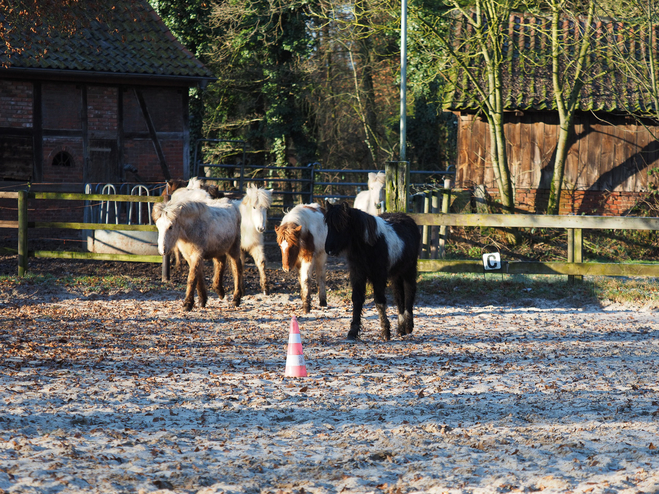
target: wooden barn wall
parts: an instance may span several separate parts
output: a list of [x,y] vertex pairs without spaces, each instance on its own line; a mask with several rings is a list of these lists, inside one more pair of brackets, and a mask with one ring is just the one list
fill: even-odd
[[[598,195],[607,194],[638,195],[648,190],[650,180],[655,184],[659,183],[656,177],[649,178],[651,169],[659,165],[659,143],[643,125],[625,117],[597,116],[590,114],[579,114],[575,120],[575,138],[568,151],[564,182],[564,192],[567,196],[584,197],[589,194]],[[558,134],[558,117],[556,113],[532,112],[521,114],[508,114],[505,127],[508,155],[514,186],[518,195],[530,191],[538,195],[548,195],[552,173],[552,166]],[[499,195],[489,155],[490,147],[487,121],[470,114],[460,114],[459,120],[456,186],[467,188],[483,184],[493,196]],[[659,132],[659,127],[654,127],[653,132]]]

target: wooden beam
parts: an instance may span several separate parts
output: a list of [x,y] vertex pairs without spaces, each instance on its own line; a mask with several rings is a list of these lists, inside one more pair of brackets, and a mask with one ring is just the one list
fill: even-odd
[[112,261],[135,262],[162,263],[162,256],[156,255],[113,254],[104,254],[85,252],[61,251],[29,251],[29,257],[42,258],[74,259],[83,260],[101,260]]
[[149,231],[156,232],[158,228],[154,225],[135,225],[119,224],[97,223],[56,222],[28,222],[27,227],[30,228],[54,228],[80,230],[95,230],[118,231]]
[[409,214],[418,225],[439,225],[465,227],[527,228],[551,228],[564,229],[568,228],[585,229],[659,230],[659,218],[639,217],[574,216],[568,215],[533,215],[517,214],[513,215],[497,214]]
[[[653,264],[583,263],[554,262],[516,261],[504,262],[504,274],[522,274],[600,276],[632,276],[659,277],[659,263]],[[418,272],[471,273],[484,274],[482,261],[440,260],[418,260]]]
[[148,128],[150,136],[157,154],[163,174],[166,180],[171,180],[171,175],[157,135],[155,127],[151,118],[143,95],[141,90],[137,88],[133,88],[138,99],[142,112],[144,118]]

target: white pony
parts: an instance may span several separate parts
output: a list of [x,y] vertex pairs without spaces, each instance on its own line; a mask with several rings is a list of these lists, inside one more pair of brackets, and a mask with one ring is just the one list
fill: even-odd
[[322,208],[316,203],[296,206],[283,217],[280,225],[275,227],[277,238],[282,254],[282,266],[285,272],[298,268],[301,288],[301,296],[303,303],[303,312],[310,313],[311,301],[309,286],[310,279],[314,266],[317,279],[320,306],[327,306],[326,291],[326,265],[327,255],[325,251],[325,243],[327,235],[327,229]]
[[[267,189],[259,188],[251,184],[247,187],[245,196],[241,199],[231,201],[239,209],[241,216],[241,258],[244,266],[246,253],[252,257],[259,272],[261,289],[263,294],[268,295],[269,293],[265,268],[266,264],[264,245],[264,235],[267,223],[267,210],[272,206],[272,191]],[[222,271],[220,275],[222,280],[225,265],[221,265]]]
[[185,310],[191,310],[194,305],[194,294],[196,286],[201,307],[205,307],[207,300],[207,294],[203,271],[204,259],[212,259],[214,266],[213,287],[221,297],[219,287],[220,261],[226,259],[227,254],[233,261],[234,287],[233,302],[236,307],[240,304],[242,294],[243,276],[243,268],[240,256],[240,213],[233,203],[226,199],[213,200],[204,190],[182,190],[173,192],[171,201],[155,203],[152,213],[158,232],[158,250],[161,255],[166,255],[175,248],[179,249],[189,266],[186,294],[183,305]]
[[[272,206],[272,191],[267,189],[259,188],[253,184],[249,184],[246,190],[245,196],[241,199],[232,200],[233,205],[239,210],[241,218],[241,259],[244,267],[246,253],[252,257],[259,272],[261,289],[265,296],[269,294],[265,269],[266,262],[264,246],[264,235],[267,224],[267,210]],[[204,189],[204,183],[201,179],[194,177],[188,183],[187,190],[199,190]],[[223,278],[225,269],[225,262],[220,261],[220,288],[219,297],[224,298]],[[244,296],[244,287],[242,293]]]
[[378,216],[385,211],[385,175],[383,172],[373,173],[372,172],[368,174],[368,190],[360,192],[356,197],[354,203],[354,208],[359,209],[374,216]]

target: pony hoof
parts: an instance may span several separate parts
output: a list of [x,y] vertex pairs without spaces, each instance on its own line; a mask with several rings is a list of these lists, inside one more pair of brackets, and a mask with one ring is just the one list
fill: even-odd
[[236,307],[238,307],[239,306],[241,302],[241,298],[239,297],[234,297],[233,301],[233,305]]
[[327,307],[327,301],[325,300],[321,300],[319,304],[322,307]]
[[385,331],[383,330],[381,334],[382,337],[384,341],[390,341],[391,337],[390,331]]
[[191,311],[194,305],[195,304],[184,304],[183,307],[184,311]]

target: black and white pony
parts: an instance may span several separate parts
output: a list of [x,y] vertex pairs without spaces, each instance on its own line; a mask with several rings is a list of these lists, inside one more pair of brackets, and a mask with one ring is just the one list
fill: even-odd
[[352,290],[353,316],[347,338],[352,341],[358,338],[361,325],[361,314],[365,299],[366,282],[372,283],[375,303],[379,314],[382,338],[387,342],[390,338],[390,324],[386,314],[386,299],[385,294],[387,279],[391,280],[395,301],[398,311],[398,334],[404,336],[413,332],[413,308],[416,292],[417,263],[421,236],[418,227],[412,218],[402,213],[386,213],[376,217],[349,206],[345,203],[338,205],[326,204],[325,219],[328,229],[325,247],[326,252],[331,255],[345,255],[348,263]]

